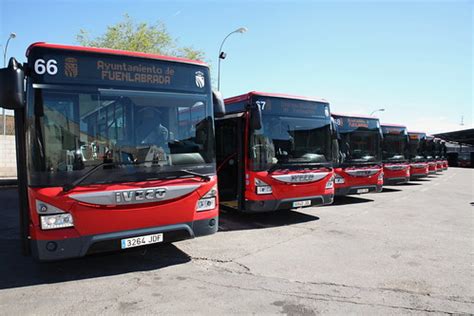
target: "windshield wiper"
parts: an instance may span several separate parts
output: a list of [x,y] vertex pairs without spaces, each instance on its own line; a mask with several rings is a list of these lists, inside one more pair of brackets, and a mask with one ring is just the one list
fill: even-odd
[[103,162],[99,164],[98,164],[88,171],[82,176],[71,183],[68,183],[63,186],[63,192],[67,192],[78,186],[80,184],[101,167],[104,166],[110,166],[119,164],[116,162]]
[[211,180],[211,178],[210,176],[198,173],[185,169],[180,169],[179,172],[183,172],[183,173],[199,177],[206,181],[207,182]]
[[[97,165],[88,171],[82,176],[76,180],[71,183],[65,184],[63,187],[63,192],[67,192],[71,190],[79,185],[91,175],[97,171],[100,167],[105,166],[128,165],[138,165],[151,162],[156,162],[156,160],[144,160],[142,161],[120,162],[104,162]],[[199,177],[206,181],[206,182],[211,180],[210,176],[191,171],[185,169],[181,169],[177,171],[187,174]],[[161,167],[159,164],[154,167]]]
[[[101,167],[104,166],[128,165],[137,165],[152,162],[156,162],[156,160],[145,160],[141,161],[119,162],[104,162],[99,164],[95,166],[84,174],[84,175],[79,178],[71,183],[65,184],[63,187],[63,192],[67,192],[78,186],[80,184]],[[161,167],[160,165],[156,165],[155,167]]]
[[270,173],[280,168],[294,167],[296,166],[304,168],[313,167],[326,167],[327,163],[323,163],[309,162],[302,161],[300,162],[291,162],[277,163],[271,166],[266,172]]

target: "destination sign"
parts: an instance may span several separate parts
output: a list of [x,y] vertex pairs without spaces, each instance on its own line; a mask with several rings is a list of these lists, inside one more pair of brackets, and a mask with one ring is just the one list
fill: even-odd
[[377,119],[364,118],[350,117],[333,115],[335,122],[338,127],[340,131],[351,131],[357,129],[368,129],[370,130],[379,129],[380,125],[379,124],[379,120]]
[[426,134],[422,133],[409,133],[408,135],[410,140],[420,140],[424,138],[426,138]]
[[407,135],[407,131],[405,127],[387,126],[382,126],[382,130],[383,134],[402,135]]
[[320,102],[303,100],[272,97],[266,97],[256,96],[254,99],[254,103],[259,106],[262,112],[267,114],[287,116],[309,117],[328,118],[330,117],[329,110],[329,104]]
[[33,47],[28,57],[29,67],[34,83],[57,84],[72,84],[138,88],[149,89],[179,90],[204,93],[210,89],[209,72],[207,67],[198,65],[136,57],[112,55],[90,52],[85,52],[54,49],[43,47]]

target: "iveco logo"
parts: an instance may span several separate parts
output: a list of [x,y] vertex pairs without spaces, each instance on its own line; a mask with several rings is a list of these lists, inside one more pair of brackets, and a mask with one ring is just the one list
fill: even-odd
[[156,201],[164,199],[166,195],[166,188],[153,188],[151,189],[143,189],[115,192],[115,202],[118,204],[138,203],[142,201],[150,202],[151,201]]
[[71,199],[81,202],[99,205],[110,205],[108,206],[118,205],[150,203],[175,199],[179,197],[184,196],[196,190],[201,185],[197,184],[190,185],[180,185],[166,186],[142,188],[111,191],[95,191],[69,195]]
[[272,178],[282,182],[293,183],[306,183],[315,182],[324,178],[330,173],[326,172],[313,172],[311,173],[287,174],[272,175]]
[[357,171],[356,174],[356,176],[361,176],[361,177],[373,175],[375,173],[371,171]]
[[350,170],[346,169],[345,171],[351,176],[356,177],[368,177],[374,175],[380,171],[380,169],[376,168],[378,169],[373,168],[375,169],[354,170]]
[[290,182],[309,182],[313,181],[314,177],[314,174],[294,174],[296,175],[291,175]]

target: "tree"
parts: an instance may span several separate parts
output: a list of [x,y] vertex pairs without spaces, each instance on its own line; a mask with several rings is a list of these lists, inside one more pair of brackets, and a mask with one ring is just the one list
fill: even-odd
[[116,49],[135,51],[180,57],[197,60],[205,60],[205,55],[203,51],[197,50],[190,46],[179,47],[178,40],[173,38],[168,31],[164,23],[159,21],[153,25],[143,22],[135,22],[128,14],[124,14],[123,20],[113,25],[107,26],[107,31],[103,34],[91,39],[88,31],[81,29],[75,38],[81,45],[86,46]]

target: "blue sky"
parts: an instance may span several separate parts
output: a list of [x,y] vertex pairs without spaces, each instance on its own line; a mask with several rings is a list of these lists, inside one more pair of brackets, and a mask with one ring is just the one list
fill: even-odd
[[[75,36],[82,27],[95,35],[101,34],[107,26],[119,21],[126,12],[136,20],[151,22],[158,20],[165,22],[171,34],[184,45],[191,45],[206,52],[216,78],[218,48],[225,35],[240,26],[245,26],[250,30],[244,34],[233,34],[223,47],[229,56],[222,64],[221,90],[226,98],[253,90],[322,97],[330,101],[334,112],[368,114],[374,109],[386,108],[379,116],[383,122],[406,124],[410,129],[437,132],[464,128],[473,126],[473,1],[363,1],[237,1],[124,1],[21,1],[0,0],[0,43],[4,43],[10,32],[16,32],[18,37],[10,42],[9,55],[24,60],[24,53],[30,43],[40,41],[76,45]],[[459,126],[463,114],[465,126]]]

